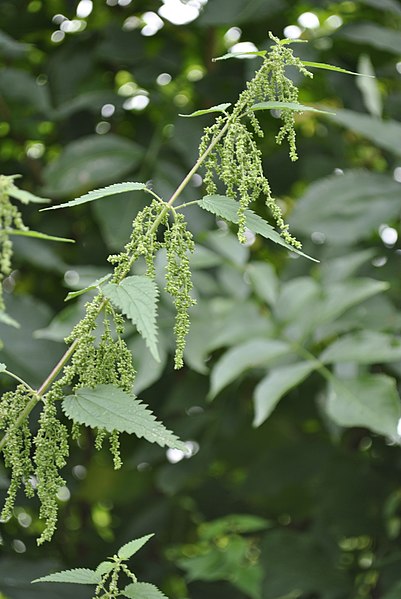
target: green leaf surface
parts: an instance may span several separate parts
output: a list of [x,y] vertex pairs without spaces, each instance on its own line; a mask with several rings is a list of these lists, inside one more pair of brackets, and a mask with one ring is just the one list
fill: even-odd
[[400,438],[397,431],[397,426],[401,416],[400,399],[398,394],[395,380],[385,375],[366,375],[356,379],[340,379],[334,376],[330,379],[326,408],[328,415],[338,424],[345,427],[365,427],[375,432],[386,436],[395,441],[399,441]]
[[20,324],[13,318],[3,311],[1,311],[0,314],[0,323],[5,324],[9,326],[11,326],[15,328],[20,328]]
[[247,57],[247,58],[259,56],[265,56],[267,51],[263,50],[261,51],[237,52],[233,52],[227,53],[219,57],[213,58],[213,62],[234,58],[240,58]]
[[28,237],[40,239],[48,241],[53,241],[69,243],[75,243],[75,240],[67,238],[64,238],[48,235],[40,232],[29,230],[9,229],[5,229],[4,232],[8,234],[8,235]]
[[68,301],[77,297],[87,292],[101,287],[101,285],[110,279],[112,275],[111,273],[108,274],[104,276],[99,279],[98,279],[88,286],[80,290],[71,292],[68,293],[64,301]]
[[318,231],[330,245],[353,245],[362,239],[366,239],[376,232],[381,223],[390,221],[399,215],[399,197],[400,189],[399,184],[387,174],[377,173],[357,169],[345,171],[342,175],[333,175],[318,180],[310,185],[296,203],[289,221],[291,229],[295,232],[310,236]]
[[383,105],[379,83],[374,79],[374,68],[370,56],[366,54],[363,54],[359,57],[358,64],[359,71],[367,76],[366,77],[358,79],[356,83],[362,95],[365,106],[369,113],[377,118],[381,118],[383,113]]
[[276,300],[278,292],[279,284],[278,278],[272,265],[266,262],[254,261],[249,264],[246,271],[250,281],[250,283],[256,294],[270,305],[274,304]]
[[147,535],[137,539],[135,539],[122,546],[118,551],[118,557],[125,560],[129,559],[133,555],[139,550],[140,550],[143,545],[147,543],[148,540],[154,536],[154,533]]
[[345,74],[350,74],[350,75],[366,77],[370,77],[374,76],[369,74],[363,73],[359,73],[355,72],[336,66],[328,64],[317,62],[306,61],[302,61],[303,65],[309,68],[315,68],[337,72]]
[[269,417],[282,397],[291,389],[302,382],[317,366],[317,362],[307,361],[280,367],[271,370],[258,384],[255,389],[253,398],[255,413],[253,422],[253,426],[258,427]]
[[42,211],[53,210],[61,208],[71,207],[101,199],[104,197],[132,191],[145,190],[147,189],[146,184],[135,182],[125,182],[109,185],[109,186],[91,191],[71,201],[61,204],[42,209]]
[[355,279],[350,279],[327,285],[325,289],[325,298],[319,308],[319,312],[317,316],[317,321],[321,323],[333,320],[341,315],[352,307],[361,303],[371,297],[388,289],[389,283],[368,278],[357,278]]
[[122,595],[130,599],[167,599],[166,595],[165,595],[155,586],[149,583],[138,582],[129,584],[125,589],[121,591]]
[[209,398],[213,399],[222,389],[235,380],[248,369],[265,367],[273,360],[291,352],[291,348],[288,344],[276,339],[254,339],[228,350],[218,361],[215,365],[211,373],[211,385],[209,394]]
[[153,413],[133,395],[126,393],[121,389],[112,385],[100,385],[93,389],[85,388],[78,389],[75,394],[65,398],[62,404],[65,414],[74,421],[92,428],[106,429],[109,433],[114,430],[134,434],[138,437],[143,437],[149,442],[186,451],[186,446],[160,422],[157,421]]
[[160,360],[157,344],[157,326],[156,321],[157,313],[158,289],[156,283],[148,277],[144,275],[135,275],[125,278],[120,284],[108,283],[102,289],[103,294],[126,316],[130,319],[144,339],[153,357],[158,361]]
[[72,142],[65,147],[57,159],[49,163],[44,170],[44,177],[46,194],[52,195],[56,197],[73,196],[91,188],[108,183],[121,177],[136,168],[142,156],[142,148],[134,142],[114,134],[108,134],[103,136],[95,135],[84,137]]
[[232,103],[223,103],[218,105],[210,107],[211,108],[207,109],[198,110],[190,114],[179,114],[179,116],[188,118],[193,117],[201,116],[205,114],[213,113],[218,112],[223,112],[232,105],[230,104]]
[[34,580],[33,579],[32,583],[45,582],[73,583],[76,584],[97,584],[100,582],[101,578],[100,574],[92,570],[84,568],[76,568],[78,569],[67,570],[48,575]]
[[[200,207],[235,224],[238,223],[238,203],[231,198],[224,196],[214,195],[204,197],[197,202]],[[281,236],[261,217],[250,210],[245,210],[246,226],[252,231],[261,235],[266,238],[271,240],[276,243],[285,247],[291,251],[296,253],[315,262],[318,261],[285,242]]]
[[33,203],[50,203],[52,199],[40,197],[31,193],[31,192],[21,189],[13,185],[8,188],[7,193],[12,197],[18,199],[24,204]]
[[389,151],[397,156],[401,156],[401,145],[398,140],[401,138],[401,125],[398,121],[389,119],[385,120],[366,114],[344,109],[336,109],[335,114],[330,115],[330,119],[339,124],[355,132],[360,134],[377,146]]
[[396,361],[401,360],[401,340],[391,335],[374,331],[363,330],[346,335],[335,341],[320,355],[319,360],[324,363],[343,362],[354,362],[360,364],[372,364]]
[[375,23],[367,22],[365,23],[356,23],[342,28],[338,33],[338,35],[351,41],[362,44],[371,46],[378,49],[393,53],[397,55],[401,54],[401,38],[398,31]]
[[304,112],[313,112],[327,114],[334,114],[336,113],[315,108],[314,107],[292,102],[270,101],[265,101],[253,105],[251,109],[255,111],[262,110],[288,110]]
[[21,43],[17,41],[10,36],[4,31],[0,31],[0,55],[5,57],[12,58],[20,57],[27,53],[31,47],[31,44]]
[[102,561],[97,567],[96,570],[96,574],[97,574],[101,576],[110,572],[114,569],[115,565],[115,562],[106,561]]

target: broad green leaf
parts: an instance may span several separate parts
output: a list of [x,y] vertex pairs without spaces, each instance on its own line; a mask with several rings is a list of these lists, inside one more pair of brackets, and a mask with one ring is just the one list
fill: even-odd
[[121,389],[110,384],[108,385],[100,385],[93,389],[87,388],[79,388],[74,395],[69,396],[64,399],[62,405],[65,414],[74,421],[92,428],[106,429],[109,433],[114,430],[134,434],[138,437],[144,437],[147,441],[168,447],[180,449],[186,453],[186,446],[160,422],[156,418],[150,410],[133,395],[126,393]]
[[48,198],[45,198],[37,196],[33,194],[28,191],[18,188],[12,184],[8,189],[7,192],[11,197],[18,199],[24,204],[33,203],[49,203],[52,201]]
[[335,113],[323,110],[293,102],[269,101],[265,101],[253,105],[252,108],[253,111],[264,110],[289,110],[305,112],[306,111],[327,114],[333,114]]
[[211,385],[209,395],[209,399],[213,399],[222,389],[235,380],[248,369],[253,368],[262,368],[268,365],[272,361],[282,356],[291,352],[290,346],[282,341],[274,339],[254,339],[228,350],[216,363],[211,373]]
[[399,215],[399,201],[400,185],[389,175],[356,169],[347,171],[340,175],[334,175],[318,180],[310,185],[304,194],[297,202],[289,219],[289,223],[292,230],[309,236],[316,232],[323,234],[326,241],[331,245],[351,245],[369,237],[376,232],[381,223],[390,221]]
[[92,570],[84,568],[76,568],[78,569],[67,570],[48,575],[34,580],[31,583],[46,582],[72,583],[77,584],[92,584],[96,585],[100,582],[101,578],[100,574]]
[[375,145],[389,151],[401,157],[401,144],[398,142],[401,137],[401,125],[398,121],[388,119],[382,120],[370,115],[344,109],[336,109],[335,114],[330,115],[330,119],[339,124],[355,132],[360,134],[369,140]]
[[126,182],[109,185],[109,186],[91,191],[71,201],[61,204],[42,209],[41,211],[53,210],[61,208],[70,207],[94,201],[107,196],[134,191],[147,189],[146,184],[135,182]]
[[330,381],[326,409],[329,415],[337,424],[347,427],[365,427],[377,433],[387,436],[395,441],[400,439],[396,429],[401,416],[400,401],[395,380],[385,375],[366,375],[356,379],[340,379],[333,376]]
[[65,147],[59,157],[48,164],[44,169],[45,193],[57,197],[74,196],[87,190],[108,183],[121,177],[136,168],[142,156],[143,150],[139,145],[132,141],[114,134],[101,135],[92,135],[75,140]]
[[358,67],[361,73],[366,75],[366,77],[358,79],[356,83],[362,95],[366,107],[370,114],[378,118],[382,118],[383,106],[380,89],[378,83],[375,79],[373,66],[370,57],[366,54],[362,54],[359,58],[358,63]]
[[[233,199],[225,196],[215,195],[206,196],[197,202],[200,207],[233,223],[238,223],[238,203]],[[246,226],[252,231],[261,235],[266,238],[271,240],[278,244],[283,246],[292,251],[315,262],[318,261],[304,253],[285,242],[281,236],[261,217],[250,210],[245,210]]]
[[398,31],[373,23],[365,22],[367,23],[356,23],[342,28],[337,34],[342,37],[357,43],[366,44],[378,49],[387,51],[399,55],[401,52],[401,39]]
[[146,342],[146,343],[154,358],[158,361],[160,360],[157,344],[157,326],[156,322],[157,312],[157,302],[159,293],[156,283],[148,277],[144,275],[140,276],[135,275],[125,278],[120,284],[108,283],[102,289],[103,294],[126,316],[130,319]]
[[279,401],[289,390],[302,382],[317,366],[317,362],[307,361],[280,367],[271,370],[266,377],[264,377],[256,387],[253,396],[255,415],[254,414],[253,426],[258,427],[270,416]]
[[9,326],[11,326],[15,328],[20,328],[20,324],[14,319],[5,312],[4,311],[0,311],[0,323],[5,324]]
[[100,287],[101,285],[111,278],[112,274],[108,274],[103,277],[99,279],[98,279],[88,286],[80,290],[68,293],[64,301],[68,301],[81,295],[87,292]]
[[199,535],[202,540],[208,540],[213,541],[217,538],[229,534],[237,534],[250,533],[260,531],[270,527],[271,523],[267,520],[258,516],[247,514],[236,514],[234,513],[215,520],[202,523],[199,528]]
[[248,266],[246,270],[247,275],[249,278],[251,286],[253,287],[256,294],[270,305],[274,304],[277,297],[279,281],[277,276],[271,264],[266,262],[256,261],[252,261]]
[[139,395],[145,389],[149,387],[154,383],[159,380],[166,366],[168,358],[168,353],[166,343],[163,343],[163,337],[160,338],[158,348],[160,360],[156,360],[151,354],[144,339],[140,335],[136,335],[128,340],[128,347],[135,359],[135,367],[137,371],[133,387],[134,394]]
[[356,278],[327,285],[324,290],[325,297],[322,301],[318,316],[318,322],[321,323],[333,320],[342,314],[351,307],[359,304],[371,297],[388,289],[389,283],[368,278]]
[[101,576],[110,572],[114,569],[115,565],[115,562],[106,561],[102,561],[97,567],[96,570],[96,574],[97,574]]
[[120,592],[122,595],[130,599],[167,599],[167,597],[155,586],[149,583],[138,582],[129,584],[125,589]]
[[217,112],[223,112],[227,110],[231,105],[231,103],[223,103],[212,107],[208,109],[198,110],[190,114],[179,114],[179,116],[184,117],[188,117],[186,118],[200,116],[206,114]]
[[369,364],[396,361],[401,360],[401,340],[391,335],[373,331],[364,330],[346,335],[335,341],[320,355],[319,360],[324,363],[343,362],[354,362],[360,364]]
[[32,117],[33,114],[38,114],[48,117],[51,108],[50,103],[48,86],[43,86],[39,85],[35,75],[25,70],[3,66],[0,72],[0,92],[5,102],[13,107],[13,114],[19,110],[23,110],[26,116]]
[[212,59],[213,62],[234,58],[242,58],[244,57],[249,58],[259,56],[265,56],[267,51],[263,50],[261,51],[237,52],[233,52],[227,53],[224,55]]
[[118,551],[118,557],[122,559],[127,560],[139,550],[148,540],[154,536],[154,533],[147,535],[137,539],[135,539],[122,546]]
[[318,62],[302,61],[303,65],[309,68],[316,68],[320,69],[333,71],[356,76],[369,77],[374,77],[374,75],[369,75],[371,74],[353,72],[343,68],[336,66],[328,64]]
[[46,240],[49,241],[53,241],[71,243],[75,243],[75,240],[67,238],[64,238],[48,235],[40,232],[29,230],[9,229],[5,229],[4,232],[8,234],[8,235],[28,237]]

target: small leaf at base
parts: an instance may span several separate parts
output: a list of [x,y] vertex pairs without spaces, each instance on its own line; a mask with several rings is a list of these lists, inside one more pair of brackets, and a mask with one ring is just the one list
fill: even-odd
[[137,539],[135,539],[122,546],[118,551],[118,557],[125,560],[129,559],[133,555],[152,537],[154,536],[154,533],[147,535]]

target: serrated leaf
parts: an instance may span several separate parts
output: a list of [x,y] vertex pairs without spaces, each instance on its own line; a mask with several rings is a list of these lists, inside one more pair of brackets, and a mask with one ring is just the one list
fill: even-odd
[[87,292],[100,287],[101,285],[111,278],[112,274],[110,273],[104,276],[99,279],[98,279],[88,286],[80,290],[68,293],[64,301],[68,301],[77,297]]
[[[216,195],[211,195],[204,197],[197,202],[200,207],[235,224],[238,223],[238,203],[233,199],[226,196]],[[285,242],[281,236],[277,233],[273,227],[266,222],[263,218],[256,214],[251,210],[245,210],[246,226],[252,231],[259,234],[288,249],[291,251],[318,263],[318,261]]]
[[254,428],[260,426],[271,414],[279,401],[289,390],[302,382],[317,366],[317,362],[307,361],[280,367],[271,370],[266,377],[265,376],[255,388],[253,399],[255,412],[253,423]]
[[149,583],[144,583],[138,582],[129,584],[124,590],[120,591],[122,595],[130,599],[167,599],[166,595],[165,595],[155,586]]
[[387,436],[394,440],[399,440],[400,438],[397,432],[397,426],[401,416],[400,401],[395,380],[385,375],[367,375],[357,379],[343,380],[333,376],[330,381],[326,409],[329,415],[337,424],[347,427],[355,426],[368,428],[374,432]]
[[31,230],[7,229],[5,229],[4,232],[9,235],[14,236],[21,236],[41,239],[49,241],[53,241],[71,243],[75,243],[75,240],[67,238],[63,238],[49,235],[39,232]]
[[11,326],[15,328],[20,328],[20,324],[14,319],[5,312],[1,310],[0,315],[0,323],[5,324],[9,326]]
[[33,203],[50,203],[52,199],[37,196],[25,190],[18,188],[12,184],[7,190],[7,192],[10,196],[19,200],[24,204]]
[[100,574],[92,570],[84,568],[79,568],[77,569],[67,570],[48,575],[34,580],[33,579],[32,583],[49,582],[70,583],[79,584],[92,584],[96,585],[100,582],[101,578]]
[[397,361],[401,359],[401,340],[390,335],[374,331],[367,331],[360,331],[346,335],[335,341],[320,355],[319,360],[324,363],[343,362],[354,362],[360,364],[367,364]]
[[293,102],[267,101],[265,102],[261,102],[253,105],[252,108],[253,111],[262,110],[290,110],[302,112],[314,112],[326,114],[336,114],[332,112],[319,109],[309,106]]
[[63,410],[68,417],[76,422],[94,428],[106,429],[109,433],[114,430],[134,434],[139,437],[143,437],[151,443],[155,442],[160,445],[187,451],[186,446],[170,431],[160,422],[156,418],[146,405],[136,399],[134,395],[126,393],[121,389],[112,385],[100,385],[93,389],[87,388],[79,388],[75,394],[65,398],[62,403]]
[[158,289],[156,283],[146,276],[133,275],[135,276],[126,277],[120,284],[109,283],[102,288],[103,294],[126,316],[130,319],[144,339],[155,360],[160,361],[157,345],[157,326],[156,321],[157,313]]
[[148,540],[154,536],[154,533],[147,535],[137,539],[135,539],[122,546],[118,551],[117,555],[122,559],[127,560],[139,550]]
[[7,370],[7,368],[5,364],[4,363],[0,363],[0,372],[3,372]]
[[103,561],[98,565],[96,569],[96,573],[101,576],[110,572],[113,570],[116,564],[112,562],[108,561]]
[[188,118],[193,117],[201,116],[202,115],[217,112],[223,112],[232,105],[230,104],[232,103],[223,103],[218,105],[210,107],[209,109],[204,109],[198,110],[190,114],[179,114],[179,116]]
[[261,51],[237,52],[231,52],[221,56],[213,58],[212,61],[215,62],[220,60],[224,60],[234,58],[248,57],[257,56],[265,56],[267,51],[263,50]]
[[291,348],[287,343],[274,339],[254,339],[230,349],[218,360],[211,373],[211,385],[208,397],[212,399],[225,387],[236,379],[249,368],[259,368],[267,366],[273,360],[291,352]]
[[94,201],[102,198],[108,196],[132,191],[145,190],[147,189],[146,184],[135,182],[125,182],[111,185],[91,191],[71,201],[61,204],[42,209],[41,211],[55,210],[56,209],[70,207]]
[[317,62],[306,61],[302,61],[303,65],[310,68],[315,68],[337,72],[343,73],[344,74],[348,74],[356,76],[367,77],[374,77],[374,75],[370,75],[365,73],[361,73],[353,72],[343,68],[336,66],[328,64]]

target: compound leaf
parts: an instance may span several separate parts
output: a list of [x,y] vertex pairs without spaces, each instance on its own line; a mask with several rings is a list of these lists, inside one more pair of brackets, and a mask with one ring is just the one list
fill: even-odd
[[120,311],[130,319],[137,328],[140,335],[144,338],[147,345],[155,360],[160,361],[157,345],[157,327],[156,323],[157,311],[157,302],[159,293],[156,283],[148,277],[144,275],[133,275],[124,279],[120,284],[109,283],[103,287],[103,292],[106,297],[111,300]]
[[121,593],[124,596],[130,599],[167,599],[166,595],[165,595],[155,586],[149,583],[138,582],[129,584]]
[[101,579],[101,574],[92,570],[84,568],[79,568],[77,569],[67,570],[48,575],[34,580],[31,583],[46,582],[72,583],[77,584],[98,584]]
[[132,540],[132,541],[127,543],[121,547],[118,551],[118,557],[125,560],[129,559],[133,555],[152,537],[154,536],[153,532],[152,534],[147,535],[137,539]]
[[57,205],[42,209],[41,211],[53,210],[61,208],[70,207],[94,201],[107,196],[139,190],[146,190],[147,188],[144,183],[136,182],[125,182],[111,185],[91,191],[71,201]]
[[[287,248],[287,249],[311,260],[315,262],[318,261],[285,242],[283,238],[263,218],[256,214],[251,210],[245,210],[246,222],[246,226],[252,231],[259,234],[268,239]],[[233,223],[238,223],[238,203],[231,198],[219,195],[212,195],[204,197],[197,202],[200,207]]]
[[67,397],[63,401],[62,406],[66,415],[74,421],[92,428],[106,429],[109,433],[114,430],[134,434],[138,437],[143,437],[151,443],[155,442],[161,446],[165,446],[186,451],[186,446],[170,431],[160,422],[156,418],[150,410],[132,394],[128,394],[121,389],[110,384],[100,385],[93,389],[87,388],[79,388],[75,394]]

